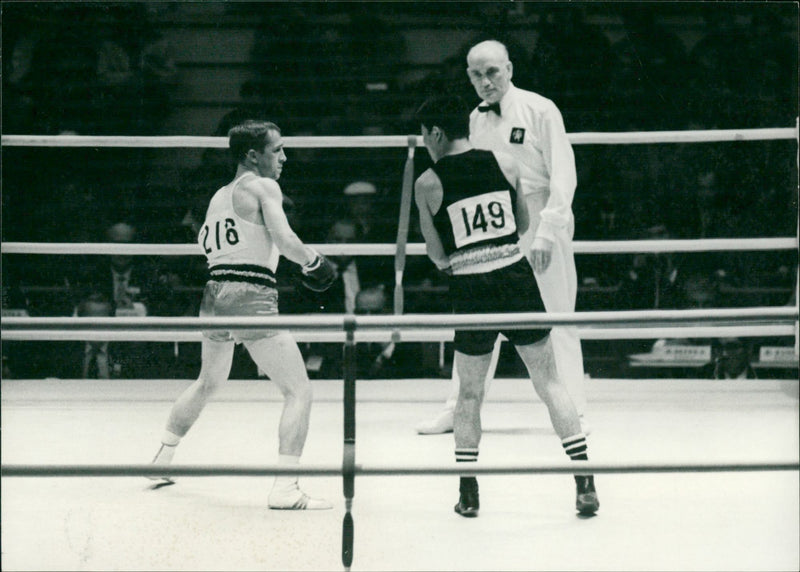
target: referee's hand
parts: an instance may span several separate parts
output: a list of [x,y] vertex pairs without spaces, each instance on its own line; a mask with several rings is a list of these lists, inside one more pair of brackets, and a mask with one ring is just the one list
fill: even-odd
[[531,261],[533,269],[535,273],[542,273],[546,271],[549,266],[552,259],[553,242],[547,239],[540,237],[535,237],[531,246]]

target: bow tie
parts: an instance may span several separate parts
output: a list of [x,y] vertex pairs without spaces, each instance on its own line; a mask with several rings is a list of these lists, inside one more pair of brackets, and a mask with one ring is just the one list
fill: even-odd
[[491,111],[493,111],[499,116],[501,115],[500,104],[499,102],[489,104],[485,105],[478,105],[478,111],[484,113]]

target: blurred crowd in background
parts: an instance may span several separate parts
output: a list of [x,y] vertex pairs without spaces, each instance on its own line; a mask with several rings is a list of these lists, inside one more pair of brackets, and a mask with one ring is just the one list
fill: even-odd
[[[797,5],[793,3],[576,3],[227,3],[181,21],[185,3],[8,3],[3,6],[2,134],[174,135],[175,118],[194,105],[185,85],[189,44],[171,43],[169,31],[182,26],[228,54],[213,65],[237,71],[238,83],[217,88],[238,94],[234,101],[219,98],[213,130],[183,125],[190,134],[225,136],[231,126],[248,117],[267,118],[281,126],[284,136],[417,134],[412,113],[427,94],[452,91],[478,104],[465,71],[467,49],[480,39],[495,38],[508,45],[516,85],[552,98],[562,112],[568,132],[793,127],[798,117]],[[797,145],[792,139],[691,144],[577,145],[576,240],[604,240],[784,237],[797,235]],[[3,147],[3,241],[193,243],[211,193],[229,181],[235,169],[224,148],[194,151],[127,148]],[[767,306],[796,303],[797,251],[578,255],[578,310]],[[2,256],[4,314],[196,316],[206,272],[203,257]],[[292,225],[307,243],[395,243],[405,149],[286,149],[289,159],[280,182]],[[194,377],[199,359],[196,343],[55,344],[3,342],[4,374],[20,377]],[[330,291],[320,295],[296,287],[296,269],[284,260],[280,266],[281,312],[391,313],[394,275],[391,257],[334,257],[343,279]],[[394,377],[447,374],[448,360],[437,343],[363,347],[363,375]],[[446,280],[425,257],[411,256],[405,272],[406,312],[446,312]],[[624,354],[642,349],[635,341],[624,345],[586,341],[587,372],[618,375]],[[335,377],[342,348],[303,345],[310,372]],[[449,47],[447,57],[420,63],[420,44],[434,45],[462,31],[463,45]],[[219,41],[230,29],[252,29],[255,41],[244,49]],[[233,376],[257,375],[251,362],[237,359]],[[426,152],[416,152],[416,174],[430,166]],[[412,219],[409,242],[422,242],[417,222]],[[179,179],[158,179],[166,163]]]

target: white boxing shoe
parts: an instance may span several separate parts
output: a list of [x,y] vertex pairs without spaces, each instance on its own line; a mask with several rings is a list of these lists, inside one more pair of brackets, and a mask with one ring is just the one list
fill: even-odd
[[444,409],[438,416],[431,420],[423,422],[417,425],[416,429],[417,433],[421,435],[443,434],[453,432],[454,424],[454,411],[449,409]]
[[[176,445],[167,445],[162,443],[162,445],[152,461],[152,465],[157,466],[167,466],[171,464],[176,449]],[[161,476],[148,476],[147,478],[155,482],[150,488],[154,490],[166,486],[175,484],[175,481],[171,477]]]
[[279,510],[327,510],[333,508],[332,504],[325,500],[310,497],[302,491],[301,491],[297,485],[288,489],[280,488],[273,488],[268,497],[268,505],[270,509]]

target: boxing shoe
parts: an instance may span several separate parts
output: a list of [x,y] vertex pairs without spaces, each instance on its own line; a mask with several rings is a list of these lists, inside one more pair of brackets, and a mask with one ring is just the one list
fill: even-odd
[[[150,464],[157,466],[167,466],[171,464],[176,449],[176,445],[169,445],[162,443],[160,448]],[[159,476],[147,476],[147,478],[156,482],[150,487],[154,490],[166,486],[172,485],[176,482],[171,477]]]
[[288,488],[273,488],[268,497],[268,505],[270,509],[279,510],[323,510],[332,509],[332,504],[325,500],[310,497],[298,488],[297,484],[292,487]]
[[464,517],[477,517],[479,510],[479,495],[477,479],[474,477],[462,477],[460,483],[460,496],[459,501],[454,507],[455,512]]
[[449,409],[444,409],[438,416],[431,420],[420,423],[416,428],[417,433],[421,435],[443,434],[453,432],[454,424],[454,411]]
[[599,500],[595,488],[593,476],[583,476],[575,475],[576,489],[576,509],[581,516],[593,516],[599,510]]

